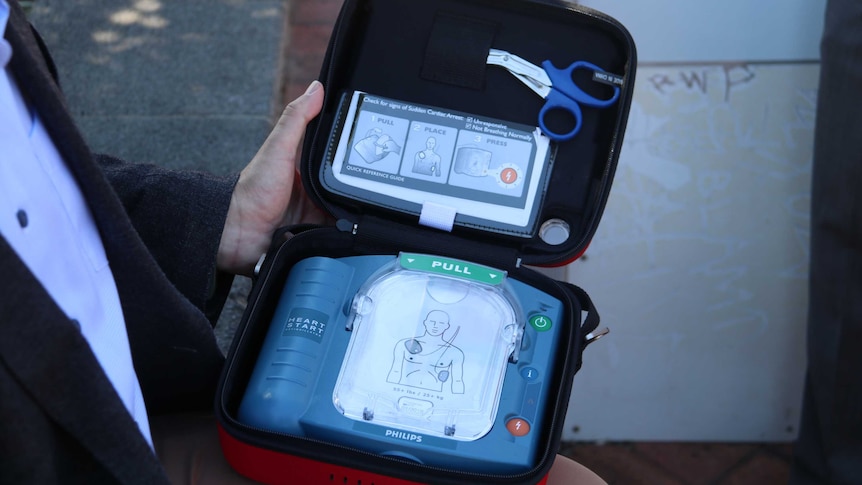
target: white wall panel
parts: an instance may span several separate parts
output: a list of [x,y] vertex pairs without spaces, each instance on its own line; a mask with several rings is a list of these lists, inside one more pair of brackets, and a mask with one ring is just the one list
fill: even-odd
[[640,62],[630,120],[613,189],[600,228],[585,258],[567,267],[568,279],[588,290],[611,333],[586,350],[584,367],[576,379],[564,439],[594,440],[788,441],[796,437],[802,385],[808,254],[811,157],[819,66],[816,62],[825,0],[778,0],[709,2],[674,0],[595,0],[584,3],[613,15],[629,28],[638,46]]

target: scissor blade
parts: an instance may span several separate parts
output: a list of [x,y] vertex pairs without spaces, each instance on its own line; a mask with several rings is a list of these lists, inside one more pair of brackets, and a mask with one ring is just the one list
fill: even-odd
[[549,94],[552,83],[543,69],[509,52],[497,49],[490,49],[486,64],[497,65],[506,68],[508,71],[544,99]]

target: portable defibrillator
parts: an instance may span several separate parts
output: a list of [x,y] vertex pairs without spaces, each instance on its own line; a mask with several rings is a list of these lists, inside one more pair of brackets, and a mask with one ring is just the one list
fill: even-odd
[[613,181],[632,96],[636,63],[635,43],[617,21],[593,9],[542,0],[345,0],[319,74],[327,92],[321,113],[307,127],[300,166],[304,191],[337,222],[332,226],[296,226],[280,230],[258,268],[246,309],[229,352],[215,402],[222,448],[229,464],[241,474],[264,483],[341,484],[543,484],[555,458],[571,397],[572,383],[600,319],[585,291],[547,276],[534,267],[564,265],[583,254],[597,228]]

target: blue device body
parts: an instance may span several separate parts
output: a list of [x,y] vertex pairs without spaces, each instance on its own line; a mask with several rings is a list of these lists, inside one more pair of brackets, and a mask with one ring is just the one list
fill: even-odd
[[351,340],[354,297],[367,281],[395,260],[396,256],[354,256],[343,258],[311,257],[298,262],[290,272],[241,403],[238,415],[240,421],[249,426],[297,436],[307,437],[380,454],[410,459],[423,464],[480,473],[523,473],[536,466],[549,414],[546,409],[549,397],[557,384],[550,379],[558,352],[560,333],[565,323],[562,302],[548,294],[512,278],[507,283],[516,300],[524,325],[516,362],[507,362],[491,429],[476,439],[462,440],[376,423],[372,415],[358,420],[345,416],[334,402],[333,393]]

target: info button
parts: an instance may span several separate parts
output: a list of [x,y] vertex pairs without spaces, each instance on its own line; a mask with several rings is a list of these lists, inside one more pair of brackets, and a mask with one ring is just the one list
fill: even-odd
[[537,369],[532,367],[525,367],[520,370],[520,374],[522,378],[529,382],[534,381],[539,378],[539,373]]
[[535,329],[540,332],[546,331],[551,329],[552,325],[552,320],[548,317],[540,314],[530,317],[529,322],[531,326]]

